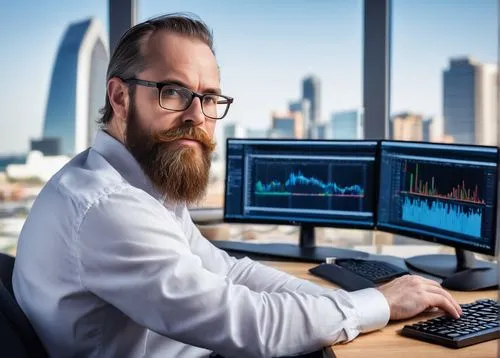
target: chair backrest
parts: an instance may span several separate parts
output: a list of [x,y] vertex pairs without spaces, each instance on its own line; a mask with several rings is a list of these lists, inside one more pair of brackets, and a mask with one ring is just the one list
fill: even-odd
[[12,295],[14,296],[12,286],[12,277],[15,260],[14,257],[4,253],[0,253],[0,280]]
[[28,319],[18,304],[13,293],[12,286],[12,275],[15,259],[11,256],[0,253],[0,356],[11,357],[25,357],[44,358],[48,356],[36,333]]

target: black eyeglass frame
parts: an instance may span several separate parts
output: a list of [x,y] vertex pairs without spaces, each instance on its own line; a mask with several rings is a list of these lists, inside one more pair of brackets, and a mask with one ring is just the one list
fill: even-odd
[[[158,103],[161,108],[172,111],[179,112],[185,111],[186,109],[190,107],[194,98],[199,98],[201,102],[201,108],[204,115],[212,119],[219,120],[223,119],[227,115],[230,106],[233,102],[235,98],[215,93],[200,94],[191,90],[187,88],[173,83],[167,82],[160,82],[148,81],[135,78],[129,78],[127,79],[121,79],[124,83],[139,85],[148,87],[157,88],[159,94],[158,99]],[[161,98],[160,94],[164,86],[176,86],[191,93],[191,98],[183,109],[177,109],[165,108],[161,103]],[[203,101],[206,96],[216,96],[224,98],[227,102],[227,106],[224,113],[221,117],[214,117],[206,114],[203,108]]]

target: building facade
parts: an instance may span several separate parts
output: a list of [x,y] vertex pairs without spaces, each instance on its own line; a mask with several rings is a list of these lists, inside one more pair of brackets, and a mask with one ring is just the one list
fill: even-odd
[[304,127],[303,132],[304,130],[303,137],[306,138],[311,138],[311,122],[310,118],[311,112],[311,105],[308,99],[303,98],[303,99],[294,102],[290,102],[288,108],[289,112],[294,113],[300,113],[303,118]]
[[43,129],[43,138],[60,138],[60,154],[72,156],[85,149],[90,145],[97,128],[97,121],[99,117],[99,110],[104,105],[106,89],[106,72],[109,60],[108,47],[104,29],[98,20],[93,18],[70,24],[65,33],[58,50],[52,73]]
[[392,131],[392,139],[398,140],[413,141],[424,141],[424,123],[422,115],[411,113],[406,112],[400,114],[394,115],[391,120]]
[[328,127],[327,136],[328,139],[363,139],[364,134],[363,121],[364,114],[362,109],[357,109],[353,110],[332,113],[330,123]]
[[444,128],[445,135],[451,135],[457,143],[497,145],[497,92],[498,88],[497,81],[497,66],[490,64],[482,64],[470,58],[459,58],[450,60],[449,68],[443,72],[443,106]]
[[321,118],[320,109],[320,91],[321,91],[319,78],[315,76],[309,76],[304,78],[302,84],[302,98],[309,100],[309,117],[308,119],[312,124],[320,122]]
[[269,134],[270,137],[277,138],[295,138],[300,139],[304,138],[305,134],[305,130],[304,119],[301,112],[290,112],[282,113],[274,112],[272,115],[271,123],[271,128]]

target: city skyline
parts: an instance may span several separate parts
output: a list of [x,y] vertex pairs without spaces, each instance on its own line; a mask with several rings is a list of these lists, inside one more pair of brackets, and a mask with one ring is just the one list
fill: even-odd
[[[165,5],[158,1],[138,1],[138,21],[166,12],[191,11],[201,16],[214,31],[216,51],[222,71],[222,85],[224,92],[237,98],[228,116],[228,121],[238,122],[245,126],[255,123],[254,129],[266,128],[272,111],[286,109],[288,103],[301,97],[301,80],[309,75],[315,75],[321,79],[321,120],[326,121],[332,112],[361,107],[362,75],[362,1],[335,1],[331,3],[294,1],[278,5],[259,2],[237,6],[224,1],[209,6],[201,1],[172,1]],[[427,116],[442,115],[442,93],[441,74],[448,64],[450,58],[469,55],[483,63],[497,62],[497,20],[496,1],[490,0],[475,1],[472,9],[466,1],[419,2],[418,6],[410,1],[395,0],[393,7],[393,30],[391,114],[403,111],[419,112]],[[50,75],[57,47],[67,24],[95,15],[108,29],[107,2],[92,0],[82,6],[48,1],[40,10],[48,16],[38,16],[36,2],[25,1],[15,5],[0,16],[3,41],[9,50],[0,60],[0,74],[4,80],[0,85],[0,105],[3,109],[0,125],[0,154],[27,152],[30,139],[40,137],[42,132],[43,114],[46,109]],[[7,29],[14,24],[14,20],[23,17],[37,29],[35,42],[31,30],[16,29],[14,35]],[[27,93],[30,97],[30,106],[23,105],[21,93],[26,92],[26,83],[30,83]],[[259,103],[255,104],[255,91],[260,93]],[[26,42],[33,55],[26,55]],[[222,121],[218,127],[219,134],[223,126]],[[242,31],[233,31],[236,25]],[[435,43],[428,41],[431,35]]]

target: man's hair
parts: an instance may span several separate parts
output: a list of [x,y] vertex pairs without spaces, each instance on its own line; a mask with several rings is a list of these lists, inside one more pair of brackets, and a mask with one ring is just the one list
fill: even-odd
[[[164,31],[179,34],[188,37],[200,40],[208,46],[215,55],[213,44],[213,34],[206,24],[196,15],[187,13],[173,13],[156,17],[136,25],[129,29],[121,38],[112,55],[108,66],[106,78],[106,84],[112,77],[118,77],[124,79],[135,77],[140,72],[146,69],[148,62],[143,47],[144,39],[149,38],[156,33],[160,31]],[[107,91],[106,90],[105,105],[100,111],[101,117],[98,121],[101,125],[108,123],[111,119],[113,115],[113,109],[110,103]],[[132,84],[129,88],[129,93],[133,97],[136,88]]]

